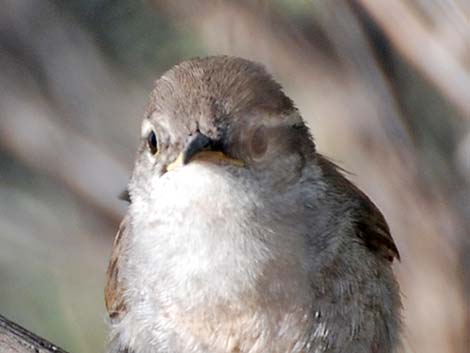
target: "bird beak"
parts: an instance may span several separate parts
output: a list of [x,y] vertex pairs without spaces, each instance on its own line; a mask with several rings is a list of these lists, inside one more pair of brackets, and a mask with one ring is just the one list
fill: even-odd
[[194,160],[211,162],[220,165],[232,165],[242,167],[245,165],[243,161],[229,157],[222,151],[217,146],[210,138],[201,133],[196,133],[189,141],[183,150],[175,160],[167,166],[167,171],[170,171],[185,165]]

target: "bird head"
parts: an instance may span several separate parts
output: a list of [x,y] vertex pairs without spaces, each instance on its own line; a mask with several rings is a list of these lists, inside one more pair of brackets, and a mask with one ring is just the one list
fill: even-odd
[[[260,65],[244,59],[224,56],[217,56],[183,62],[166,72],[157,81],[150,98],[142,125],[141,140],[138,156],[131,185],[131,197],[140,191],[149,192],[148,187],[161,178],[171,178],[172,173],[183,173],[188,166],[196,164],[200,167],[217,168],[233,175],[243,175],[250,178],[262,187],[277,192],[296,182],[300,177],[307,159],[314,158],[315,147],[311,136],[292,100],[285,95],[281,87]],[[142,184],[142,179],[149,181]]]

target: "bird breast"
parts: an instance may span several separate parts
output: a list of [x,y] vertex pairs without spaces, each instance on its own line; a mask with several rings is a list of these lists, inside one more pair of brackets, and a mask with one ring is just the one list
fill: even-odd
[[[139,334],[148,333],[154,341],[175,340],[173,345],[189,344],[178,348],[186,352],[199,352],[196,348],[210,344],[225,352],[252,346],[258,341],[260,349],[249,352],[265,351],[272,344],[271,352],[295,352],[294,347],[302,344],[302,337],[308,330],[311,301],[307,276],[302,266],[303,237],[284,233],[280,222],[262,212],[266,209],[265,201],[256,185],[244,183],[244,177],[222,168],[195,162],[153,180],[150,196],[134,199],[130,209],[133,235],[126,246],[127,258],[122,273],[130,289],[126,295],[132,301],[135,312],[127,315],[136,322],[126,326],[140,327]],[[174,337],[185,336],[183,341]]]

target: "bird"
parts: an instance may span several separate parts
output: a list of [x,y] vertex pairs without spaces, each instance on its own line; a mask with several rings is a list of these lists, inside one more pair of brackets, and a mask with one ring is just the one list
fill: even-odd
[[128,185],[129,205],[116,237],[108,267],[105,295],[109,332],[108,353],[393,353],[399,349],[401,333],[401,300],[399,286],[392,269],[393,261],[399,259],[399,253],[383,215],[370,199],[348,179],[342,169],[318,152],[310,130],[294,103],[262,65],[243,58],[228,56],[209,56],[181,62],[163,74],[156,82],[145,111],[134,169]]

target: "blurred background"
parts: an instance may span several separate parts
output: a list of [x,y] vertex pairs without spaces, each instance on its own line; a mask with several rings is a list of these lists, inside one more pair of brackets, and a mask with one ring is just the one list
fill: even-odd
[[205,1],[77,0],[73,1],[31,0],[0,0],[0,313],[75,353],[103,352],[105,343],[104,277],[113,237],[127,205],[116,197],[124,189],[130,175],[145,104],[155,78],[182,59],[209,54],[227,54],[241,56],[263,63],[293,98],[311,128],[319,150],[351,172],[350,176],[379,206],[389,222],[403,261],[394,264],[403,291],[406,353],[467,353],[470,346],[470,4],[469,0],[415,0]]

